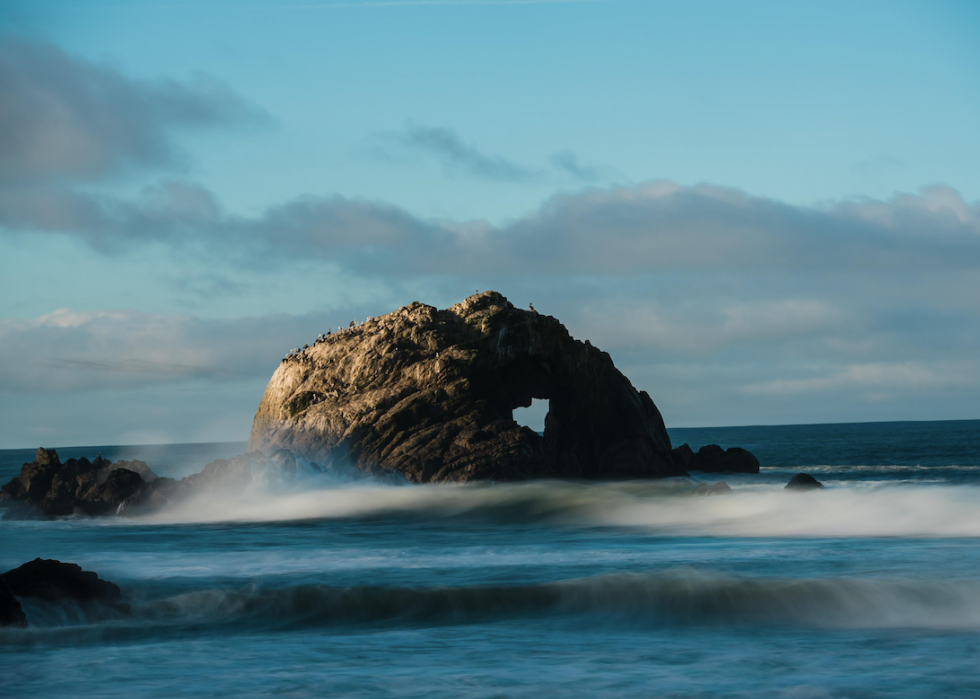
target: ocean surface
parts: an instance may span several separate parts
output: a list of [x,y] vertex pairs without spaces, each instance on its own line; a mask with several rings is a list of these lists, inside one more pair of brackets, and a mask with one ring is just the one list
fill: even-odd
[[[537,482],[515,485],[397,486],[329,481],[323,477],[271,478],[238,498],[210,497],[142,519],[68,519],[56,521],[0,521],[0,572],[39,556],[74,562],[121,586],[134,611],[132,618],[92,619],[79,610],[24,604],[31,629],[0,629],[0,697],[338,696],[361,697],[980,697],[980,420],[671,430],[673,444],[742,446],[756,453],[764,467],[758,476],[692,474],[694,481],[727,481],[733,493],[693,498],[681,480],[604,483]],[[60,457],[142,458],[159,474],[182,477],[218,458],[242,453],[244,443],[153,446],[58,448]],[[33,454],[34,449],[0,451],[0,480],[6,483]],[[787,492],[785,482],[802,470],[827,484],[822,492]]]

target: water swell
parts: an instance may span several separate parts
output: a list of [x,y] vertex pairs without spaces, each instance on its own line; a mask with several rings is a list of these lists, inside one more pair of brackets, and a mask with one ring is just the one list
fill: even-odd
[[9,630],[0,633],[0,643],[64,637],[66,631],[83,639],[207,633],[232,633],[324,627],[347,628],[467,624],[549,617],[595,625],[624,625],[641,629],[668,626],[739,625],[787,625],[832,629],[893,628],[969,631],[980,631],[980,582],[897,579],[822,579],[750,578],[683,569],[655,573],[618,573],[571,580],[523,585],[425,587],[296,585],[287,587],[270,587],[254,584],[231,588],[202,589],[134,603],[132,619],[82,619],[75,629],[53,629],[54,617],[29,618],[37,627],[33,631]]
[[540,615],[589,616],[629,623],[652,624],[791,624],[838,628],[908,628],[980,629],[980,583],[969,581],[942,582],[936,581],[846,579],[763,579],[713,574],[692,570],[680,570],[663,573],[618,573],[573,580],[527,585],[412,588],[400,587],[340,587],[305,585],[275,589],[250,586],[236,590],[192,592],[148,605],[141,613],[151,618],[186,617],[271,623],[286,626],[325,625],[465,623]]

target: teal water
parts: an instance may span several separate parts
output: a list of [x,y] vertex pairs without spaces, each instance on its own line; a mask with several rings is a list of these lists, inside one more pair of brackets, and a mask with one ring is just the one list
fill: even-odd
[[[79,611],[27,606],[32,628],[0,630],[0,695],[15,697],[251,696],[460,697],[980,697],[980,421],[953,422],[671,430],[673,443],[743,445],[755,452],[764,466],[759,476],[694,476],[696,480],[726,480],[735,490],[728,496],[690,498],[675,481],[592,484],[547,482],[500,486],[400,487],[322,481],[278,482],[235,498],[209,498],[141,520],[0,521],[0,571],[39,556],[75,561],[120,585],[133,606],[133,618],[90,620]],[[186,475],[218,457],[241,453],[242,444],[58,449],[62,457],[142,458],[161,475]],[[829,486],[821,492],[789,493],[781,488],[800,469],[814,474]],[[7,481],[34,450],[0,452],[0,478]]]

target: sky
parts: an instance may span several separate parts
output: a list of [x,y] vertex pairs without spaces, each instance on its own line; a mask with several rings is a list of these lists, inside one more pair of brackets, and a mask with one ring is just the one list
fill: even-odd
[[607,351],[636,387],[650,392],[669,427],[980,418],[980,4],[973,2],[583,0],[99,1],[0,3],[0,448],[245,440],[265,385],[284,354],[327,330],[417,301],[444,308],[479,290],[497,289],[515,303],[560,318],[574,335]]

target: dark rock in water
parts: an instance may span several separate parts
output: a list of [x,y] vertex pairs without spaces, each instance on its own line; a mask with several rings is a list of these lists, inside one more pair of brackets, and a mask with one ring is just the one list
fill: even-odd
[[686,443],[671,450],[671,458],[676,469],[686,471],[692,469],[695,457],[695,454],[689,445]]
[[717,445],[708,445],[701,447],[693,459],[690,470],[718,473],[746,473],[750,474],[759,473],[760,468],[758,459],[747,450],[737,447],[733,447],[726,450]]
[[128,604],[121,601],[121,589],[116,585],[99,577],[96,573],[82,570],[80,566],[55,560],[38,558],[2,575],[3,581],[14,596],[21,599],[36,598],[46,602],[59,604],[67,602],[79,603],[85,608],[99,611],[110,610],[116,613],[130,614],[131,610]]
[[731,492],[731,487],[725,482],[721,481],[713,484],[702,483],[692,490],[692,494],[701,496],[708,495],[717,495]]
[[90,492],[85,504],[87,512],[94,515],[101,515],[115,513],[121,504],[141,491],[147,485],[138,474],[127,469],[116,469],[109,473],[105,482],[94,487]]
[[123,501],[129,498],[148,482],[157,479],[155,475],[143,461],[122,461],[115,463],[98,457],[92,462],[85,458],[72,459],[62,464],[55,450],[39,448],[33,462],[24,464],[19,475],[0,488],[0,507],[7,508],[3,518],[53,517],[70,515],[75,513],[92,514],[105,514],[114,512]]
[[811,475],[804,473],[798,473],[793,477],[785,487],[785,489],[803,490],[807,490],[823,488],[825,486]]
[[[171,478],[160,478],[141,461],[121,461],[115,464],[100,457],[91,462],[87,459],[70,459],[62,465],[55,450],[40,449],[35,462],[24,465],[20,475],[5,485],[0,493],[0,508],[5,508],[4,519],[23,519],[65,516],[79,514],[98,516],[118,514],[137,515],[153,511],[193,495],[205,495],[218,492],[223,496],[239,494],[258,479],[268,482],[296,477],[304,473],[322,473],[327,470],[305,461],[287,450],[280,450],[269,457],[257,452],[241,455],[229,460],[218,459],[205,466],[201,472],[177,481]],[[349,477],[349,473],[338,467],[330,470],[331,475]]]
[[[443,311],[417,302],[393,312],[320,339],[311,347],[285,358],[270,380],[254,419],[248,449],[252,451],[286,448],[320,464],[350,463],[365,472],[399,473],[411,482],[466,481],[481,479],[512,480],[540,477],[613,478],[678,475],[662,417],[647,393],[637,391],[607,355],[587,342],[575,341],[556,318],[516,308],[497,292],[484,292]],[[534,398],[551,400],[543,437],[513,421],[513,409],[530,405]]]
[[0,577],[0,627],[10,626],[27,627],[27,619],[19,602],[1,575]]

